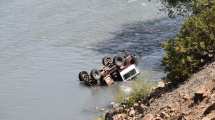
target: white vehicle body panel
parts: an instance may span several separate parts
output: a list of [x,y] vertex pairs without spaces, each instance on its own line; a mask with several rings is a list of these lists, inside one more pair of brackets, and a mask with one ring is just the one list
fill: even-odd
[[125,69],[120,72],[121,78],[122,76],[123,81],[129,80],[133,78],[139,74],[140,72],[138,68],[133,64],[131,65]]

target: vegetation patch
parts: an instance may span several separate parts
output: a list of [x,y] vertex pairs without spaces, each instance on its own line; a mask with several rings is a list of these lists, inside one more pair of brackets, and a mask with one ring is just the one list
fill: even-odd
[[140,100],[141,98],[144,99],[144,97],[150,94],[153,87],[154,85],[155,87],[155,83],[147,81],[145,81],[143,80],[143,76],[139,75],[141,76],[137,76],[139,77],[134,81],[129,89],[131,90],[130,93],[125,93],[125,91],[121,90],[120,89],[116,97],[115,98],[117,102],[123,104],[127,106],[131,106],[136,102]]
[[165,70],[167,73],[166,79],[174,83],[182,82],[183,81],[190,77],[192,73],[194,73],[200,70],[204,65],[213,61],[214,61],[215,57],[215,21],[214,23],[215,17],[215,0],[194,0],[193,3],[193,7],[194,15],[188,18],[183,25],[179,34],[173,39],[171,39],[164,43],[163,46],[165,53],[163,60],[163,63]]

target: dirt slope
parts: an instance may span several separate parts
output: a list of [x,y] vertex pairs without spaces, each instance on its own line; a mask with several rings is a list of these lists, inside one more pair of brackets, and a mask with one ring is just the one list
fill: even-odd
[[215,62],[206,66],[199,72],[195,74],[185,83],[181,85],[176,89],[166,92],[162,94],[155,95],[146,100],[147,102],[144,100],[134,104],[133,107],[127,108],[123,108],[122,106],[117,108],[113,108],[113,111],[106,114],[106,120],[162,120],[215,120]]

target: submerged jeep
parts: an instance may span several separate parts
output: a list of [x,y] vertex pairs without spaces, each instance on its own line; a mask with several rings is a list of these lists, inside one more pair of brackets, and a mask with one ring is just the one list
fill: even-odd
[[79,80],[85,84],[89,86],[100,85],[110,85],[114,83],[114,81],[126,81],[132,79],[138,75],[140,73],[138,68],[136,67],[137,63],[137,60],[135,56],[127,52],[124,53],[113,57],[107,56],[102,59],[102,64],[103,64],[102,68],[98,70],[96,69],[91,70],[89,74],[85,71],[81,71],[79,74]]

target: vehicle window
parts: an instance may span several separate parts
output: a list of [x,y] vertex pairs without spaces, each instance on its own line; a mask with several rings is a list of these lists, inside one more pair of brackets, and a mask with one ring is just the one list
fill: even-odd
[[123,76],[125,80],[126,79],[127,79],[133,75],[136,74],[136,70],[134,69],[133,69],[127,73]]

